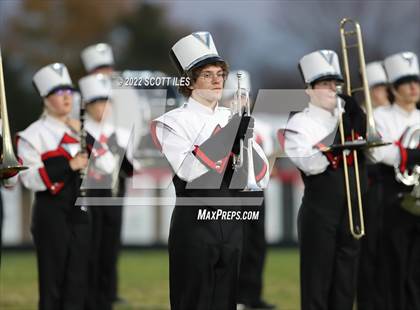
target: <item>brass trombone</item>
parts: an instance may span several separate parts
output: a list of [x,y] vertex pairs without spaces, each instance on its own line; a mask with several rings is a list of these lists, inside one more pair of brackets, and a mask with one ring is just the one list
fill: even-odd
[[2,125],[3,147],[1,158],[2,156],[2,161],[0,165],[0,178],[4,177],[11,174],[16,173],[27,168],[19,163],[14,153],[13,148],[8,117],[6,99],[5,91],[3,70],[1,48],[0,51],[0,105]]
[[[357,91],[363,91],[365,99],[367,121],[366,138],[366,142],[374,145],[382,142],[375,128],[375,123],[373,117],[372,108],[366,72],[366,67],[364,55],[363,40],[359,23],[348,18],[343,18],[340,23],[340,35],[343,58],[344,76],[346,88],[346,94],[350,96]],[[352,150],[354,160],[354,164],[359,221],[358,225],[354,223],[352,204],[352,198],[350,188],[350,183],[346,151],[343,149],[342,153],[348,211],[350,229],[352,236],[356,239],[362,238],[365,234],[362,198],[360,185],[359,166],[356,148]],[[348,51],[353,48],[357,48],[359,65],[362,83],[361,87],[352,89],[352,85],[349,64],[349,58]],[[342,116],[340,113],[339,125],[340,139],[342,144],[346,144],[344,133],[344,129]],[[347,39],[352,36],[356,36],[356,43],[349,44]],[[342,93],[342,86],[337,87],[337,93]],[[338,103],[341,104],[341,98],[337,97]],[[352,129],[352,139],[354,142],[354,132]]]
[[[340,22],[340,29],[341,43],[343,58],[343,63],[345,78],[346,94],[350,96],[356,92],[363,91],[366,113],[367,124],[366,129],[366,140],[367,144],[366,147],[376,147],[390,144],[382,141],[382,140],[376,129],[374,118],[366,70],[366,66],[361,28],[359,23],[349,18],[343,18]],[[357,48],[360,74],[362,85],[358,87],[352,88],[349,59],[348,51],[353,48]],[[349,44],[347,39],[353,36],[356,36],[356,43]]]
[[[341,143],[345,145],[354,146],[352,151],[354,159],[354,164],[356,183],[358,211],[359,215],[359,225],[355,225],[353,215],[348,170],[345,151],[343,149],[343,161],[349,220],[351,233],[355,239],[360,239],[365,235],[365,231],[359,172],[357,153],[357,149],[377,147],[391,144],[387,142],[383,142],[376,129],[374,119],[369,87],[367,77],[362,34],[360,24],[356,21],[349,18],[343,18],[340,22],[340,34],[343,59],[343,63],[345,78],[346,94],[350,96],[357,92],[362,91],[364,96],[366,115],[366,140],[361,139],[355,140],[354,131],[352,131],[352,142],[345,142],[343,123],[341,116],[339,127],[341,139]],[[349,56],[348,53],[350,49],[357,49],[359,70],[362,85],[359,87],[352,88],[352,84],[350,72]],[[350,43],[348,42],[351,37],[356,37],[355,42]],[[338,98],[339,103],[342,98]]]

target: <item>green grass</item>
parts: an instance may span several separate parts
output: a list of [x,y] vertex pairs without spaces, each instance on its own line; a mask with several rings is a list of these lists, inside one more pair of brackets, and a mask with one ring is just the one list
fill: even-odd
[[[120,284],[120,295],[130,302],[130,306],[120,306],[114,310],[142,309],[149,310],[160,310],[169,309],[168,286],[168,259],[166,250],[155,251],[123,252],[119,262]],[[3,254],[0,275],[0,309],[23,309],[27,310],[36,309],[37,299],[37,276],[35,255],[31,253],[19,253],[7,252]],[[265,272],[265,282],[264,293],[265,299],[278,305],[283,310],[299,310],[299,289],[298,254],[296,250],[269,250]]]

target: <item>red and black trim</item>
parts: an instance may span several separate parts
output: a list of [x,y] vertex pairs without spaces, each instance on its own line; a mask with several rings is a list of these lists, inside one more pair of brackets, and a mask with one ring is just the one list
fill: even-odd
[[108,147],[107,149],[106,144],[108,141],[108,137],[101,135],[99,141],[96,141],[94,137],[89,133],[88,132],[86,140],[86,144],[87,150],[89,154],[93,155],[93,157],[97,158],[104,155],[107,151],[108,153]]
[[277,139],[279,143],[280,147],[280,150],[283,151],[285,150],[285,138],[286,132],[293,133],[293,134],[297,134],[299,132],[292,130],[282,128],[284,129],[278,129],[277,134]]
[[207,167],[219,173],[220,174],[224,171],[229,159],[230,155],[234,155],[232,153],[219,160],[214,161],[208,157],[204,151],[202,151],[198,145],[195,145],[195,150],[194,148],[193,153],[197,159]]
[[227,164],[230,156],[233,156],[233,153],[228,150],[225,145],[221,143],[216,143],[220,141],[212,139],[217,139],[219,134],[222,132],[222,127],[218,124],[214,129],[210,138],[205,142],[201,146],[195,145],[193,152],[194,156],[202,163],[207,167],[215,171],[220,174],[224,171]]
[[262,169],[257,173],[259,174],[256,174],[256,181],[258,182],[262,180],[266,174],[267,172],[267,164],[264,162]]
[[45,167],[42,167],[38,169],[40,176],[48,190],[54,195],[58,194],[62,189],[64,186],[64,182],[53,182],[51,181],[49,176]]
[[46,153],[41,154],[41,159],[43,162],[44,166],[38,169],[40,176],[48,190],[54,195],[56,195],[62,190],[65,185],[65,180],[72,171],[69,162],[72,158],[71,154],[68,153],[62,146],[62,144],[77,144],[80,142],[73,137],[67,134],[64,134],[57,149],[45,152]]
[[407,151],[402,145],[402,143],[401,138],[400,140],[395,142],[395,146],[396,144],[399,149],[400,155],[400,161],[399,168],[401,173],[403,173],[407,170],[407,166],[408,156]]
[[150,129],[151,135],[152,140],[156,148],[160,151],[162,151],[162,146],[157,136],[156,129],[157,123],[156,121],[152,121],[150,125]]
[[[338,151],[327,151],[323,153],[327,158],[330,164],[333,169],[338,169],[340,165],[343,160],[343,156],[341,151],[337,152]],[[352,150],[346,157],[347,165],[349,166],[353,166],[354,164],[354,156]],[[315,147],[321,151],[322,151],[328,148],[324,143],[320,142],[315,145]],[[352,141],[357,139],[362,136],[360,135],[356,132],[355,134],[354,132],[354,139],[350,136],[346,138],[346,141]]]
[[261,135],[257,134],[255,138],[255,142],[262,147],[263,147],[263,137]]
[[77,144],[80,142],[77,139],[71,136],[66,133],[65,132],[61,140],[60,144]]

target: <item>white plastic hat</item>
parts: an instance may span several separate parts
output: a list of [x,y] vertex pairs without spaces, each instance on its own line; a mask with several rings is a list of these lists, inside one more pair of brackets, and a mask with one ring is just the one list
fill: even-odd
[[419,71],[419,65],[417,55],[411,52],[404,52],[395,54],[388,57],[384,60],[384,64],[387,75],[390,83],[395,83],[404,78],[413,78],[418,79],[420,74]]
[[102,74],[93,74],[95,75],[90,75],[83,78],[79,80],[79,86],[84,103],[91,103],[95,101],[105,99],[105,100],[109,98],[112,90],[111,81],[109,77]]
[[378,85],[386,84],[388,83],[388,79],[383,65],[383,62],[379,61],[375,61],[370,63],[366,65],[366,71],[368,83],[369,87],[371,88]]
[[220,61],[223,62],[225,61],[220,57],[218,53],[212,37],[209,32],[195,32],[179,40],[171,49],[170,55],[180,73],[185,73],[193,68]]
[[92,45],[85,48],[81,53],[81,58],[85,68],[86,72],[91,72],[96,69],[101,67],[108,66],[114,66],[114,58],[111,46],[105,43],[97,43],[99,44]]
[[61,63],[53,63],[42,68],[35,73],[33,77],[33,82],[41,97],[46,97],[55,91],[59,89],[74,89],[69,73],[65,65]]
[[319,50],[306,55],[300,59],[299,66],[304,80],[306,84],[310,84],[319,81],[329,79],[333,79],[343,81],[338,56],[335,51],[329,50]]

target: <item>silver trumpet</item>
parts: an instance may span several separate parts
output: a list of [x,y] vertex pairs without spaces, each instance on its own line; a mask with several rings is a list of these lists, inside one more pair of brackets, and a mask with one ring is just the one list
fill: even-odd
[[[233,160],[233,164],[235,169],[242,168],[244,161],[244,149],[246,150],[248,159],[247,164],[247,183],[243,191],[260,191],[262,190],[257,183],[255,175],[254,167],[253,154],[253,145],[254,141],[252,137],[246,141],[246,148],[244,145],[244,141],[242,138],[240,141],[240,147],[238,155],[234,155]],[[230,108],[231,110],[231,117],[236,114],[247,116],[251,116],[251,109],[250,102],[249,91],[241,86],[242,74],[241,70],[237,73],[238,87],[236,93],[235,91],[233,102],[232,100]]]

